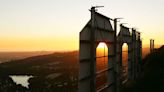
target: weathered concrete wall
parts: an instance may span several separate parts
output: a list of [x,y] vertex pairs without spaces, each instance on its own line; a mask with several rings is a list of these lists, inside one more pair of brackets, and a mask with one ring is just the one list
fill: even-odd
[[[115,58],[114,55],[115,55],[114,50],[114,34],[115,36],[113,29],[109,20],[110,19],[96,12],[94,12],[94,26],[92,23],[93,20],[90,20],[82,30],[80,33],[80,62],[79,79],[79,92],[90,92],[94,91],[91,89],[94,85],[95,87],[95,80],[97,74],[96,69],[96,63],[95,65],[96,59],[96,49],[97,45],[101,42],[105,42],[107,45],[109,50],[108,53],[108,67],[106,71],[108,73],[107,77],[108,81],[106,86],[104,86],[104,89],[103,88],[99,90],[105,90],[107,91],[105,92],[113,92],[114,88],[114,65],[113,67],[114,59]],[[91,57],[92,58],[90,54],[91,52],[91,45],[93,45],[91,42],[93,41],[90,39],[91,35],[94,35],[95,39],[94,40],[94,56],[95,60],[93,61],[91,61]],[[91,68],[94,68],[94,75],[95,77],[91,77],[93,73],[91,73]],[[92,28],[94,28],[94,34],[91,33]],[[94,67],[91,67],[91,63],[92,65],[94,62]],[[94,80],[94,82],[90,81],[93,80]]]
[[[120,25],[120,31],[117,37],[113,29],[109,18],[94,11],[96,10],[92,8],[91,11],[91,18],[90,20],[82,30],[80,33],[80,38],[79,36],[80,42],[80,53],[79,58],[80,56],[79,82],[78,89],[79,87],[79,92],[101,92],[102,90],[106,92],[120,92],[120,87],[124,84],[123,81],[126,81],[122,79],[122,45],[125,43],[129,44],[128,45],[128,73],[127,80],[135,80],[141,70],[142,60],[142,42],[140,38],[140,33],[133,29],[132,28],[132,32],[130,32],[130,29],[122,25]],[[96,71],[96,58],[97,60],[96,53],[96,48],[100,42],[105,42],[108,48],[108,67],[102,72],[107,72],[107,85],[105,85],[101,88],[97,90],[96,89],[96,76],[100,74]],[[116,44],[115,40],[116,41],[118,42]]]
[[141,70],[142,60],[142,42],[140,38],[140,33],[133,29],[132,28],[132,32],[130,32],[130,29],[122,25],[120,25],[120,31],[117,37],[117,57],[116,62],[117,68],[116,66],[117,74],[117,92],[119,92],[119,88],[126,82],[125,79],[122,79],[122,74],[123,76],[122,71],[122,45],[125,43],[129,44],[128,45],[128,75],[127,80],[134,80],[138,77],[138,73],[139,74]]
[[129,30],[130,29],[122,25],[120,25],[120,31],[117,37],[118,38],[117,41],[118,42],[117,46],[118,44],[117,48],[118,46],[117,51],[117,59],[118,57],[117,62],[121,63],[116,66],[118,66],[120,71],[118,72],[121,73],[122,73],[122,45],[125,43],[127,43],[128,47],[128,76],[126,80],[122,79],[122,74],[120,74],[119,78],[121,79],[118,81],[122,81],[120,82],[121,84],[124,80],[124,83],[127,79],[128,80],[132,78],[132,58],[133,60],[132,53],[133,55],[132,51],[133,47],[132,46],[132,38],[131,40],[132,36]]

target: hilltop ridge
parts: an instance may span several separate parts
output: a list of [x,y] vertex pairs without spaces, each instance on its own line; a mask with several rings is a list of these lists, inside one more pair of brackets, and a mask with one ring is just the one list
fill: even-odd
[[164,45],[159,48],[160,49],[155,49],[155,51],[154,52],[147,55],[143,60],[143,68],[140,78],[136,79],[138,80],[130,86],[126,88],[125,89],[123,92],[164,92]]

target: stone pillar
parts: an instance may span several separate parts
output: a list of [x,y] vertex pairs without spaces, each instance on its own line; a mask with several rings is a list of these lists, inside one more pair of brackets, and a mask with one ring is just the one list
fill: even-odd
[[132,58],[132,78],[134,81],[136,74],[136,30],[132,28],[132,53],[133,51]]

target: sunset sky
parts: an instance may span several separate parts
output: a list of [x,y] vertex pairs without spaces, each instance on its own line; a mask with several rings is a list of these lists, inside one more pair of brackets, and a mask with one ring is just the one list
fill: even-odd
[[31,51],[44,50],[63,51],[78,50],[79,46],[79,33],[84,26],[90,18],[90,12],[88,11],[92,6],[97,5],[102,5],[106,7],[98,9],[98,13],[99,12],[111,18],[120,17],[125,18],[120,22],[129,23],[124,26],[132,27],[136,27],[142,34],[143,41],[143,45],[149,44],[149,39],[151,38],[155,39],[155,44],[157,45],[164,44],[164,0],[0,0],[0,51]]

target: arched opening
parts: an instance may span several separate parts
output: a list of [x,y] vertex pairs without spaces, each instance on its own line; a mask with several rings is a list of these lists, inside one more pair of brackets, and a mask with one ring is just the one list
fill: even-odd
[[105,86],[107,83],[107,76],[108,62],[108,48],[106,44],[107,43],[101,42],[100,42],[97,47],[96,50],[96,89],[98,90]]
[[124,43],[122,46],[122,83],[125,83],[127,81],[128,77],[128,47],[127,43]]

